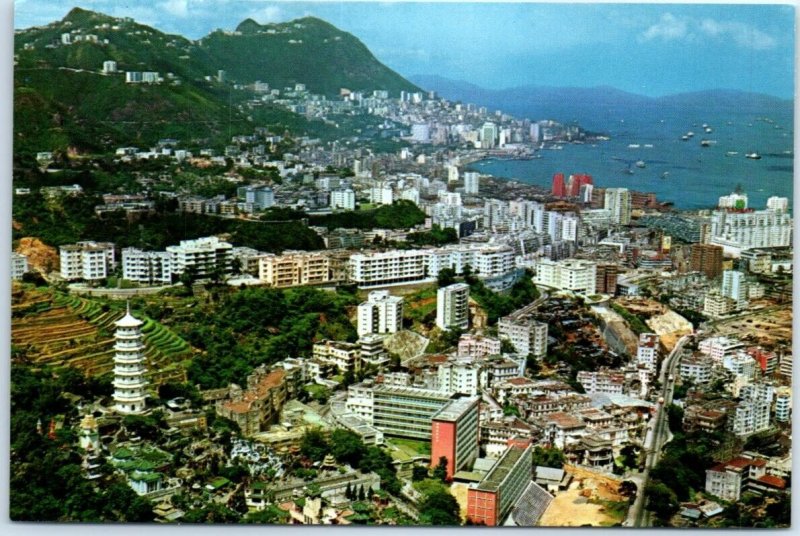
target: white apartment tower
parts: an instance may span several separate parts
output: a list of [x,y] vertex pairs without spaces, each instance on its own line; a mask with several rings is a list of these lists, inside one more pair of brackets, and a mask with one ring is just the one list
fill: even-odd
[[71,280],[98,280],[106,278],[108,273],[115,266],[114,244],[110,243],[87,242],[78,242],[74,245],[65,245],[60,247],[60,271],[62,279]]
[[233,246],[229,243],[220,240],[213,236],[189,240],[181,241],[179,246],[167,246],[166,250],[170,257],[170,264],[172,272],[179,275],[187,271],[191,272],[198,277],[208,277],[216,271],[226,274],[230,273],[232,267],[233,253]]
[[597,267],[594,262],[577,259],[569,259],[561,261],[552,261],[548,259],[543,259],[537,263],[534,281],[535,285],[541,285],[561,290],[567,290],[586,295],[593,295],[596,291],[596,275]]
[[517,353],[527,356],[531,354],[537,357],[545,356],[547,350],[548,332],[548,324],[529,319],[518,319],[511,316],[500,318],[498,325],[498,333],[499,337],[510,341]]
[[768,210],[778,211],[785,212],[788,210],[788,198],[783,197],[771,196],[767,201],[766,205]]
[[778,390],[775,401],[775,417],[776,421],[783,423],[789,422],[791,414],[791,389],[787,387],[783,387]]
[[631,195],[629,190],[625,188],[607,188],[605,191],[605,201],[604,208],[610,211],[612,216],[612,220],[615,224],[622,225],[627,225],[630,223],[631,211]]
[[124,317],[115,322],[116,330],[115,334],[114,381],[114,399],[116,412],[127,414],[142,414],[145,409],[145,389],[147,382],[144,377],[146,370],[144,366],[145,359],[144,355],[145,347],[141,330],[143,322],[133,317],[128,309]]
[[330,208],[334,210],[340,209],[347,210],[355,210],[355,194],[353,190],[348,188],[349,189],[339,189],[331,191],[330,198]]
[[742,250],[757,248],[789,247],[792,243],[792,236],[793,226],[792,219],[786,212],[775,210],[765,210],[746,212],[730,212],[722,210],[712,212],[711,221],[710,243],[723,246],[725,253],[738,257]]
[[384,290],[370,292],[367,300],[358,306],[358,333],[360,337],[369,334],[380,334],[395,333],[402,329],[403,307],[403,298],[395,296],[391,296],[389,292]]
[[657,367],[658,358],[659,336],[653,333],[644,333],[640,334],[637,352],[637,363],[646,366],[650,371],[655,372]]
[[744,273],[736,270],[724,270],[723,275],[721,290],[722,295],[735,301],[738,308],[746,307],[748,295],[748,287],[746,282]]
[[475,195],[479,193],[479,173],[472,171],[468,171],[464,173],[464,190],[465,194],[471,195]]
[[151,285],[161,283],[170,283],[172,279],[172,273],[169,253],[165,252],[145,251],[133,247],[129,248],[123,248],[121,256],[122,260],[123,278],[127,280]]
[[11,278],[14,280],[20,280],[25,273],[29,271],[27,256],[12,251],[11,260]]
[[437,290],[437,315],[436,324],[440,329],[447,330],[452,328],[463,329],[467,329],[469,324],[469,286],[464,283],[457,283]]

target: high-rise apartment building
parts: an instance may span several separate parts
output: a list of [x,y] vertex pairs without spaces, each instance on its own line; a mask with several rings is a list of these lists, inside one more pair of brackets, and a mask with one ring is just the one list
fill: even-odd
[[67,280],[85,280],[90,281],[104,279],[115,266],[114,243],[99,243],[87,241],[71,245],[60,246],[60,269],[61,277]]
[[447,461],[446,479],[451,480],[456,472],[463,468],[469,468],[479,455],[479,396],[456,398],[452,400],[432,417],[431,432],[431,467],[436,467],[443,456]]
[[391,296],[388,291],[371,291],[368,296],[368,300],[358,305],[358,336],[369,334],[382,334],[395,333],[402,329],[403,309],[403,298],[396,296]]
[[216,273],[227,274],[231,272],[233,255],[232,254],[233,246],[229,243],[222,241],[217,237],[214,236],[181,241],[179,245],[169,246],[165,249],[170,256],[171,271],[178,275],[188,272],[197,277],[209,277]]
[[472,171],[468,171],[464,173],[464,190],[465,194],[471,195],[475,195],[479,193],[479,179],[480,175],[476,172]]
[[467,519],[473,523],[489,526],[498,526],[502,524],[513,506],[528,486],[532,478],[532,457],[533,447],[512,444],[479,483],[470,485],[467,491]]
[[612,220],[615,224],[622,225],[629,225],[631,216],[631,194],[629,190],[625,188],[606,188],[604,196],[604,208],[611,212]]
[[436,325],[441,329],[445,330],[454,329],[467,329],[469,325],[469,285],[462,283],[458,283],[437,289],[437,312]]
[[703,273],[710,279],[718,277],[722,272],[723,249],[720,245],[704,244],[692,244],[690,264],[692,271],[698,271]]

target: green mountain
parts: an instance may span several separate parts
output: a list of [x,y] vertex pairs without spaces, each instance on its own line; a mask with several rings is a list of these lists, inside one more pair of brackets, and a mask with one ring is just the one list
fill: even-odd
[[[320,20],[307,18],[283,24],[263,26],[246,19],[235,32],[215,32],[198,42],[165,33],[133,21],[75,8],[60,21],[15,32],[14,128],[15,156],[30,158],[35,152],[52,150],[103,153],[121,145],[147,146],[162,138],[177,137],[191,146],[218,146],[228,141],[230,134],[247,134],[256,126],[267,126],[281,132],[286,128],[296,135],[323,136],[334,128],[319,121],[309,121],[282,108],[266,105],[250,111],[240,105],[253,94],[233,89],[232,83],[248,84],[258,79],[277,89],[303,82],[310,91],[334,95],[342,86],[355,90],[387,89],[393,93],[417,87],[379,63],[359,40]],[[126,84],[125,71],[156,72],[164,79],[161,84]],[[104,61],[116,61],[118,73],[102,74]],[[225,69],[227,82],[218,82],[215,75]],[[69,34],[70,44],[63,43],[62,35]]]
[[199,48],[220,65],[232,79],[246,83],[251,83],[257,80],[266,81],[273,87],[282,88],[302,82],[312,92],[333,95],[338,94],[340,89],[361,90],[384,89],[395,95],[403,90],[419,92],[419,88],[379,62],[362,42],[350,34],[342,31],[322,20],[312,17],[305,17],[287,23],[260,25],[251,19],[244,20],[234,32],[217,31],[198,41]]

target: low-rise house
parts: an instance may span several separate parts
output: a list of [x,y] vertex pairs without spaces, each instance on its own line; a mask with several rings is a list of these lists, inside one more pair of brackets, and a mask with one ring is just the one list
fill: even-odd
[[230,386],[228,399],[217,401],[215,408],[216,413],[237,423],[245,436],[250,435],[263,431],[264,427],[276,418],[287,398],[287,386],[285,380],[286,372],[281,369],[269,371],[263,366],[258,368],[248,377],[246,391],[235,385]]
[[[761,486],[774,486],[779,485],[780,478],[766,475],[766,461],[762,459],[757,459],[738,457],[725,462],[717,464],[706,471],[706,478],[705,491],[724,500],[731,501],[738,501],[741,497],[742,492],[752,484],[757,489]],[[762,480],[765,476],[769,476],[766,480]]]

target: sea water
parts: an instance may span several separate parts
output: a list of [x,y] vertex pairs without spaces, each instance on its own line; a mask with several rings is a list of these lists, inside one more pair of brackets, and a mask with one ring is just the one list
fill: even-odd
[[[770,196],[788,197],[791,204],[793,193],[793,112],[792,108],[748,110],[667,108],[654,106],[635,110],[598,110],[576,120],[588,131],[607,133],[611,140],[582,144],[563,144],[563,150],[542,149],[536,153],[542,157],[531,160],[488,159],[474,163],[469,168],[483,173],[550,188],[553,175],[560,172],[567,178],[570,174],[587,173],[592,175],[595,187],[622,187],[638,191],[655,193],[659,202],[672,202],[676,208],[689,210],[715,207],[720,196],[730,194],[739,185],[748,195],[750,208],[762,209]],[[756,152],[762,156],[761,160],[747,159],[745,154]],[[680,139],[690,131],[695,133],[687,142]],[[710,140],[713,144],[708,147],[701,147],[701,140]],[[707,124],[713,131],[706,133],[703,124]],[[636,162],[642,160],[646,167],[637,167]]]

